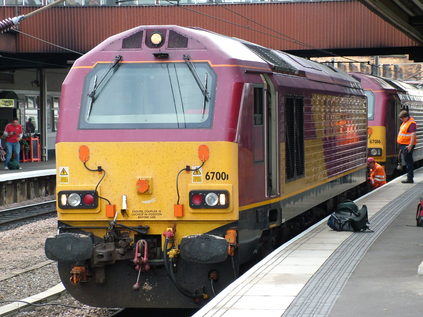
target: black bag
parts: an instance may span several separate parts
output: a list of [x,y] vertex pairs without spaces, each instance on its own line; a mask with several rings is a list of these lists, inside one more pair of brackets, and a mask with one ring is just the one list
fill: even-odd
[[351,225],[350,220],[346,217],[340,216],[335,213],[337,212],[333,212],[329,218],[327,223],[330,228],[336,231],[354,231]]
[[367,206],[365,205],[359,210],[357,205],[349,200],[342,203],[338,204],[336,211],[330,216],[327,223],[329,227],[336,231],[355,231],[353,232],[365,231],[369,229]]

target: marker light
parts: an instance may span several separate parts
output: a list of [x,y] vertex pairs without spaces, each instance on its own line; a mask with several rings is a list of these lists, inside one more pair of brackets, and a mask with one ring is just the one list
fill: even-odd
[[62,194],[60,197],[61,206],[62,204],[63,206],[67,204],[67,196],[66,194]]
[[202,205],[203,203],[203,196],[200,194],[195,194],[191,197],[191,201],[193,205],[198,206]]
[[73,207],[79,206],[81,202],[81,198],[79,194],[75,193],[71,193],[68,197],[68,204]]
[[223,206],[226,205],[226,195],[222,193],[220,194],[219,195],[219,204]]
[[93,195],[89,194],[86,194],[84,195],[82,200],[84,205],[91,205],[93,204],[95,200]]
[[207,205],[212,207],[217,205],[219,200],[217,194],[212,192],[210,193],[208,193],[205,198],[205,201]]

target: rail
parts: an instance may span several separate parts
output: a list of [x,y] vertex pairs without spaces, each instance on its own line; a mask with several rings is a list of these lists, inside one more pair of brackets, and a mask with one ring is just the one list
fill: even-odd
[[56,203],[55,199],[50,201],[44,202],[24,206],[20,206],[15,208],[0,210],[0,226],[11,223],[24,220],[38,217],[44,215],[50,214],[56,211]]

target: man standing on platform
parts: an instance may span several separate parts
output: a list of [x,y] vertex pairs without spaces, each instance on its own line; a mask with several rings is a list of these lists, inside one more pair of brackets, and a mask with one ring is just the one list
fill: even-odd
[[399,119],[403,122],[400,127],[397,139],[397,142],[400,146],[400,152],[401,150],[406,164],[407,174],[407,179],[402,181],[402,183],[413,183],[414,174],[414,170],[413,163],[414,165],[413,156],[413,151],[417,142],[416,129],[417,131],[417,125],[414,118],[410,117],[408,111],[402,110],[399,114]]
[[29,134],[29,136],[33,136],[31,135],[35,132],[35,128],[33,123],[32,122],[32,118],[29,118],[25,125],[25,133]]
[[[23,133],[22,128],[17,118],[14,118],[12,123],[7,124],[4,131],[3,136],[6,140],[6,145],[7,153],[5,162],[4,169],[9,169],[8,165],[11,159],[13,153],[15,153],[15,159],[19,165],[20,159],[19,155],[20,153],[20,144],[19,142],[22,138]],[[18,168],[21,169],[21,167]]]
[[367,161],[367,163],[369,170],[369,182],[372,188],[373,189],[377,188],[385,184],[386,184],[386,176],[385,171],[383,167],[375,161],[373,157],[369,157]]

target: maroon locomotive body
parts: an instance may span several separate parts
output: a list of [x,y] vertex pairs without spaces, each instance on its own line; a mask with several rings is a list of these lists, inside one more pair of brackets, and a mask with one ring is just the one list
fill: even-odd
[[423,147],[421,143],[423,135],[423,91],[410,84],[401,81],[359,73],[350,73],[353,77],[359,80],[368,98],[368,156],[373,157],[377,161],[385,166],[386,173],[391,176],[396,175],[397,171],[399,147],[397,143],[397,135],[401,122],[398,117],[399,112],[404,109],[408,110],[411,116],[416,120],[417,126],[417,133],[418,143],[413,154],[414,161],[421,161],[423,158]]

